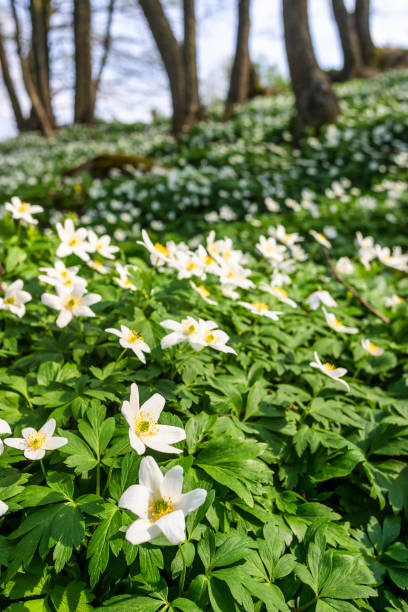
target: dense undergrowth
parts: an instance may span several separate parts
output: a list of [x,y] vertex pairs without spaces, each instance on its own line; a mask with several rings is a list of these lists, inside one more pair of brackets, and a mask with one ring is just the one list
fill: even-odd
[[[348,84],[339,89],[343,115],[318,138],[312,137],[295,150],[288,136],[293,112],[289,94],[255,100],[228,123],[218,122],[216,114],[177,145],[166,135],[167,124],[134,128],[102,126],[90,131],[62,129],[55,142],[46,144],[33,135],[0,144],[0,195],[3,203],[18,195],[1,220],[1,262],[0,430],[5,443],[0,457],[0,609],[9,611],[408,611],[408,87],[404,72]],[[158,162],[152,172],[93,179],[90,175],[63,179],[63,172],[104,151],[140,154]],[[164,473],[178,465],[184,469],[183,493],[194,492],[186,505],[180,500],[181,468],[172,469],[171,486],[162,489],[152,456]],[[160,489],[146,502],[142,485],[124,496],[131,486],[153,481]],[[34,226],[24,200],[43,207]],[[78,228],[54,224],[69,214]],[[39,429],[54,418],[58,433]],[[137,411],[136,390],[142,403],[155,394],[156,398]]]

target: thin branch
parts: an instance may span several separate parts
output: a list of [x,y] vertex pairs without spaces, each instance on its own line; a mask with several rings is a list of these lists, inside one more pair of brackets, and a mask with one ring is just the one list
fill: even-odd
[[326,259],[330,268],[331,272],[335,278],[347,288],[363,305],[376,316],[381,319],[384,323],[388,324],[390,321],[387,317],[379,312],[358,293],[357,290],[341,277],[335,268],[331,259],[329,255],[327,247],[323,247],[323,251]]
[[105,34],[103,40],[103,53],[100,64],[99,69],[93,84],[93,93],[94,97],[93,104],[95,104],[95,101],[100,84],[102,76],[108,57],[111,46],[112,38],[112,27],[113,17],[115,5],[115,0],[110,0],[108,8],[108,12],[106,26]]

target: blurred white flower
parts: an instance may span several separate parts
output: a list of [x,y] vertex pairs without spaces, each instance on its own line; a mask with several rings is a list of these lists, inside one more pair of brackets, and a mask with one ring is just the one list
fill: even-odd
[[324,316],[328,325],[334,330],[338,332],[349,334],[354,334],[358,333],[358,328],[349,327],[345,326],[341,321],[337,319],[335,315],[332,313],[327,312],[325,308],[323,307]]
[[381,348],[373,343],[371,340],[367,339],[362,339],[361,342],[363,348],[370,354],[374,356],[380,356],[384,353],[384,349]]
[[25,314],[25,304],[32,299],[31,294],[23,290],[23,281],[20,279],[7,286],[2,285],[5,290],[4,297],[0,299],[0,310],[8,310],[20,318]]
[[85,261],[89,260],[88,252],[91,248],[87,240],[88,229],[82,228],[75,229],[72,219],[66,219],[64,225],[57,223],[56,228],[61,242],[56,252],[57,257],[65,257],[72,254],[76,255]]
[[246,301],[242,301],[238,303],[246,308],[253,314],[267,317],[275,321],[277,321],[279,317],[283,313],[279,311],[272,311],[268,305],[264,303],[256,301],[252,303],[244,302]]
[[310,362],[309,366],[319,369],[323,373],[333,379],[341,383],[346,387],[349,392],[350,388],[348,383],[341,378],[347,373],[347,369],[343,368],[338,368],[332,364],[327,362],[328,363],[322,364],[317,353],[318,352],[314,352],[314,362]]
[[44,293],[41,297],[42,302],[47,306],[60,312],[56,322],[57,326],[62,328],[69,324],[73,317],[82,316],[94,317],[95,313],[88,307],[102,300],[99,294],[90,293],[86,294],[86,287],[81,283],[76,283],[72,289],[68,289],[60,285],[56,286],[57,295]]
[[120,331],[114,328],[109,328],[105,329],[106,332],[111,333],[120,338],[119,343],[122,347],[131,349],[142,362],[143,363],[147,363],[143,352],[150,353],[150,348],[144,340],[141,333],[122,324]]
[[336,271],[343,275],[346,275],[353,274],[355,270],[355,267],[351,261],[348,257],[341,257],[336,263]]
[[34,460],[39,460],[43,458],[46,450],[54,450],[63,446],[69,442],[66,437],[57,437],[53,436],[56,425],[55,419],[51,418],[38,431],[31,427],[24,428],[22,431],[22,438],[5,438],[4,443],[9,446],[24,451],[24,455],[27,459]]
[[111,238],[108,234],[98,237],[96,233],[92,230],[88,230],[89,252],[96,252],[102,257],[110,259],[114,259],[114,253],[119,252],[119,247],[110,245]]
[[322,303],[329,307],[337,307],[337,302],[332,297],[329,292],[325,290],[316,291],[309,295],[309,296],[306,300],[306,302],[312,310],[316,310],[320,305]]
[[11,198],[11,203],[5,203],[5,209],[10,212],[13,218],[17,220],[20,220],[29,225],[38,225],[38,220],[33,217],[32,214],[37,214],[43,211],[43,207],[36,205],[32,205],[24,201],[21,201],[19,197],[15,196]]

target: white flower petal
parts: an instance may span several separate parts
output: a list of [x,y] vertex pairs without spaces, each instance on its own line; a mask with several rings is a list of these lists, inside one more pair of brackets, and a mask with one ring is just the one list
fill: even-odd
[[177,502],[181,495],[183,483],[183,468],[178,465],[173,467],[165,474],[162,485],[160,490],[163,497],[168,498],[172,498],[173,502]]
[[25,450],[27,448],[27,444],[25,440],[22,438],[6,438],[3,443],[7,445],[7,446],[21,450]]
[[0,434],[11,433],[11,429],[9,424],[4,419],[0,419]]
[[132,523],[129,527],[126,532],[126,539],[134,545],[138,545],[151,540],[160,535],[160,531],[158,527],[154,524],[150,523],[150,521],[146,519],[139,519]]
[[196,509],[203,504],[205,500],[208,492],[204,489],[198,488],[187,493],[182,495],[177,505],[177,509],[181,509],[185,516]]
[[142,412],[147,412],[156,422],[158,420],[165,404],[165,398],[161,395],[156,393],[144,402],[141,408]]
[[7,511],[8,509],[8,505],[2,501],[0,499],[0,516],[4,515]]
[[130,510],[139,517],[146,518],[148,514],[148,509],[150,494],[147,488],[139,484],[140,485],[132,485],[126,489],[120,498],[118,503],[119,507]]
[[32,460],[39,460],[43,458],[45,454],[45,450],[42,448],[38,449],[26,448],[25,452],[24,450],[24,455],[27,459]]
[[68,443],[68,439],[64,437],[51,437],[45,441],[44,448],[46,450],[54,450],[59,448],[67,444]]
[[39,431],[45,433],[47,437],[51,437],[53,434],[55,430],[56,424],[55,418],[51,418],[43,425]]
[[162,517],[155,522],[155,524],[166,537],[171,544],[177,544],[183,542],[185,539],[185,520],[183,512],[181,510],[177,510]]
[[56,323],[59,328],[63,328],[64,327],[70,323],[72,319],[72,315],[71,311],[67,310],[62,310],[59,315],[56,321]]
[[140,455],[144,454],[145,450],[145,445],[141,439],[136,434],[132,428],[130,428],[129,431],[129,441],[132,448]]
[[146,487],[150,492],[154,493],[161,489],[161,485],[163,481],[163,475],[159,467],[156,462],[152,457],[148,456],[149,457],[144,457],[141,461],[139,471],[139,480],[140,484]]

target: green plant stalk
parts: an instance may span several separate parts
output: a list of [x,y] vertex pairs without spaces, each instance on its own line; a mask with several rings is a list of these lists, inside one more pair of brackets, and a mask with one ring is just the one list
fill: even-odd
[[106,494],[105,493],[108,488],[110,480],[114,465],[116,459],[123,450],[129,446],[129,442],[126,443],[126,444],[122,446],[112,458],[112,462],[109,469],[107,478],[102,494]]
[[179,587],[179,596],[182,596],[184,590],[186,574],[186,560],[184,552],[181,544],[179,542],[178,546],[182,557],[183,564],[183,568],[180,576]]
[[42,472],[44,476],[45,482],[47,479],[47,474],[44,466],[43,461],[44,460],[40,459],[40,465]]
[[114,370],[115,370],[118,364],[125,353],[127,349],[128,348],[124,348],[116,360],[114,366]]

